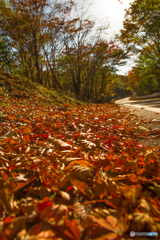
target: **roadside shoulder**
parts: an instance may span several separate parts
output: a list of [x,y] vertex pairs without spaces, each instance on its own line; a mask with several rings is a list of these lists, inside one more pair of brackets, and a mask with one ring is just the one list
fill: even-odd
[[[150,130],[156,129],[160,129],[160,113],[158,113],[144,109],[142,106],[142,108],[138,108],[133,106],[123,105],[119,105],[120,109],[123,109],[126,113],[126,115],[133,115],[133,119],[136,124],[136,121],[144,127]],[[148,146],[155,147],[160,145],[160,136],[156,136],[158,135],[154,136],[151,136],[145,139],[140,139],[138,142],[146,146]]]

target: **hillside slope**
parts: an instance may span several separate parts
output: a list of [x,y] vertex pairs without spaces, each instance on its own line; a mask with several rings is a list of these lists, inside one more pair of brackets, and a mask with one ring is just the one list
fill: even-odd
[[82,103],[74,98],[69,96],[61,91],[50,90],[37,83],[35,83],[28,79],[19,75],[16,75],[2,71],[0,73],[0,101],[1,103],[10,99],[28,99],[32,99],[41,101],[45,101],[49,103],[55,103],[60,105],[69,103],[74,104],[78,104]]

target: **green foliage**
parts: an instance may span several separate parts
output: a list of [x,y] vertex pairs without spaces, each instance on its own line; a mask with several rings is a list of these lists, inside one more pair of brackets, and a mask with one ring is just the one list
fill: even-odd
[[[124,24],[124,28],[121,32],[121,35],[119,37],[120,41],[124,44],[124,46],[129,53],[137,56],[136,65],[134,71],[134,77],[130,75],[129,87],[138,94],[147,94],[155,92],[160,91],[160,40],[159,42],[160,34],[160,10],[159,8],[160,4],[160,0],[135,0],[130,7],[126,12]],[[135,83],[132,82],[134,78]]]
[[141,95],[146,95],[154,93],[159,91],[160,90],[159,85],[159,80],[157,76],[157,75],[154,74],[152,68],[151,70],[150,65],[145,65],[144,59],[141,59],[141,62],[140,59],[137,63],[136,67],[130,72],[129,73],[128,77],[129,79],[129,84],[128,82],[129,89],[130,89],[135,92],[138,96]]
[[124,29],[122,30],[121,31],[120,40],[124,43],[127,50],[134,53],[136,52],[143,51],[143,47],[155,45],[158,47],[159,32],[160,26],[159,12],[160,0],[152,0],[148,1],[142,0],[135,0],[131,5],[129,9],[126,11],[125,20],[123,24]]

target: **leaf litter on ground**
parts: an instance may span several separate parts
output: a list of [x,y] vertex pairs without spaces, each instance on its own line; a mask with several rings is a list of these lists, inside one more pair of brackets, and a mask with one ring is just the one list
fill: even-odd
[[[132,239],[129,232],[157,232],[160,237],[160,147],[153,148],[144,146],[137,141],[145,139],[153,135],[159,138],[159,130],[144,129],[139,119],[114,105],[106,104],[66,105],[61,106],[43,103],[38,98],[34,101],[30,99],[16,100],[11,99],[7,104],[1,107],[0,128],[0,239],[5,240],[16,239],[20,240],[43,239],[67,240],[74,239],[117,240]],[[136,237],[133,239],[154,239],[152,238],[140,238]]]

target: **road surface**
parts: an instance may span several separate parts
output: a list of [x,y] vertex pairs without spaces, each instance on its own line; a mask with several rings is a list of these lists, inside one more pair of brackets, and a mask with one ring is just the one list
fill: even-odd
[[160,113],[160,98],[155,99],[141,100],[129,100],[129,97],[121,99],[120,99],[115,102],[117,104],[130,106],[138,108],[143,109],[154,112],[159,113]]
[[[137,123],[139,118],[141,126],[145,127],[149,129],[156,129],[156,128],[160,129],[160,99],[156,98],[158,99],[139,100],[129,100],[129,98],[123,98],[125,99],[120,99],[115,102],[117,104],[126,111],[126,113],[139,116],[138,117],[137,121],[136,119]],[[160,146],[160,136],[156,136],[156,138],[149,137],[149,138],[145,140],[143,139],[141,140],[140,138],[139,143],[140,143],[147,146],[153,147]],[[142,123],[141,121],[142,119]]]

